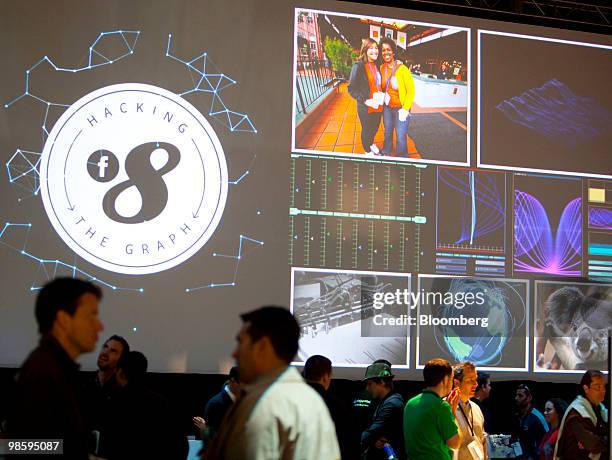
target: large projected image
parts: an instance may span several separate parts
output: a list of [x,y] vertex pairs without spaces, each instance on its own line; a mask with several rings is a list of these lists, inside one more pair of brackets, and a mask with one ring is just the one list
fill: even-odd
[[[75,6],[64,25],[35,22],[40,35],[22,36],[21,15],[6,11],[15,20],[16,30],[2,30],[3,41],[21,44],[4,50],[4,58],[13,64],[2,73],[2,150],[7,173],[0,184],[2,200],[0,242],[3,272],[3,323],[0,365],[18,367],[38,338],[32,311],[33,295],[52,277],[67,276],[93,280],[105,291],[100,315],[108,335],[119,334],[150,357],[150,370],[170,372],[200,371],[217,372],[231,363],[231,340],[238,311],[245,308],[242,286],[264,283],[263,275],[250,271],[254,251],[276,279],[287,278],[284,290],[268,295],[267,303],[287,303],[289,273],[276,267],[266,245],[274,219],[265,176],[285,167],[258,169],[258,162],[264,160],[253,114],[262,101],[248,89],[249,76],[232,66],[231,75],[222,51],[224,44],[204,31],[187,35],[168,33],[184,21],[170,14],[160,31],[161,6],[134,18],[128,10],[121,20],[134,25],[128,30],[104,14],[92,16],[89,7]],[[204,320],[212,305],[224,305],[227,320],[213,326]],[[217,355],[203,354],[212,340],[222,344]],[[76,27],[85,15],[94,22],[86,29]],[[95,355],[84,356],[84,368],[95,366]],[[221,12],[215,18],[225,23],[229,17]],[[266,301],[260,297],[253,307]],[[276,145],[268,139],[265,147]]]
[[610,63],[612,58],[612,46],[558,40],[480,30],[478,35],[480,68],[479,98],[481,110],[479,114],[479,130],[480,136],[478,165],[502,168],[560,172],[589,175],[595,177],[612,177],[612,166],[610,162],[610,146],[612,142],[612,94],[609,90]]
[[[0,27],[3,69],[0,75],[0,153],[6,173],[0,179],[0,366],[17,368],[39,339],[32,310],[38,290],[52,278],[64,276],[88,279],[104,290],[100,313],[105,335],[119,334],[148,356],[152,372],[220,373],[229,370],[241,313],[269,304],[290,308],[300,322],[302,333],[297,365],[316,353],[330,357],[341,378],[362,378],[363,368],[379,358],[391,361],[401,379],[421,379],[420,367],[431,357],[474,361],[479,367],[515,372],[508,379],[532,371],[533,296],[535,280],[585,282],[612,281],[612,169],[610,161],[612,97],[609,87],[612,44],[611,37],[398,8],[324,0],[309,2],[270,0],[264,9],[256,0],[225,0],[158,2],[109,0],[104,5],[76,2],[61,10],[45,0],[28,0],[29,15],[17,1],[3,4],[2,17],[10,27]],[[460,307],[461,297],[486,294],[484,302],[471,309]],[[96,369],[93,353],[82,356],[83,369]],[[431,293],[437,301],[418,305],[416,297]],[[454,298],[452,309],[436,297],[447,294]],[[479,324],[460,324],[469,312]],[[552,363],[550,342],[542,354]],[[420,315],[436,323],[417,324]],[[596,294],[581,290],[587,300]]]
[[322,354],[330,358],[335,366],[358,367],[365,367],[377,359],[386,359],[396,367],[405,368],[409,366],[409,329],[407,325],[382,326],[382,322],[389,319],[397,319],[407,314],[407,306],[400,304],[386,305],[380,308],[374,300],[384,293],[399,291],[410,292],[410,274],[403,274],[345,271],[333,271],[293,268],[292,273],[292,311],[302,327],[302,335],[297,360],[304,363],[310,355]]
[[581,180],[549,176],[546,181],[542,176],[515,173],[513,177],[514,200],[513,247],[513,269],[515,273],[545,274],[561,276],[581,276],[582,272],[582,184]]
[[470,77],[468,31],[463,28],[416,22],[400,19],[368,17],[301,9],[295,11],[294,94],[294,150],[324,152],[337,155],[380,155],[394,158],[466,164],[468,160],[469,81]]
[[536,307],[535,312],[536,321],[535,325],[534,370],[538,372],[582,372],[586,369],[607,370],[608,350],[608,333],[612,325],[612,286],[603,284],[571,283],[536,281],[535,303]]
[[437,319],[438,324],[418,324],[417,333],[417,367],[422,367],[429,360],[440,356],[452,362],[471,361],[481,369],[510,370],[528,370],[528,336],[529,332],[528,283],[524,280],[469,278],[419,275],[418,292],[421,296],[418,308],[418,316],[429,315]]

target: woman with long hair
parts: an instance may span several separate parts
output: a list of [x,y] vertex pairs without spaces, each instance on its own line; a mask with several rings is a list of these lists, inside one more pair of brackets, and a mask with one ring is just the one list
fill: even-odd
[[379,127],[384,100],[384,94],[381,90],[382,77],[378,69],[377,62],[379,54],[378,44],[370,38],[363,39],[358,61],[353,64],[350,75],[348,87],[348,92],[357,102],[357,111],[361,126],[361,141],[366,154],[379,154],[381,150],[374,144],[374,138]]
[[555,445],[557,441],[560,423],[568,406],[567,402],[559,398],[552,398],[546,401],[544,409],[544,416],[549,426],[549,430],[544,436],[539,446],[538,451],[540,460],[553,460]]
[[381,52],[383,62],[381,66],[382,84],[381,88],[385,95],[383,113],[384,133],[384,144],[382,152],[386,156],[393,152],[393,132],[395,132],[396,140],[396,151],[398,156],[407,157],[408,152],[407,145],[407,134],[410,121],[410,109],[414,100],[415,90],[413,78],[408,68],[396,59],[396,43],[391,39],[386,37],[381,40]]

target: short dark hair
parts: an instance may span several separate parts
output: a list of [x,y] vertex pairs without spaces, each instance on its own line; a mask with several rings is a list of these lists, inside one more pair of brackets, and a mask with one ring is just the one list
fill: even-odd
[[129,383],[137,383],[142,381],[146,374],[148,366],[148,361],[144,354],[138,351],[130,351],[129,353],[122,355],[117,364],[117,368],[122,370]]
[[265,306],[258,309],[240,315],[243,322],[249,324],[247,332],[253,342],[257,341],[265,337],[269,338],[276,354],[281,359],[288,363],[292,361],[298,350],[298,345],[300,334],[300,328],[295,318],[286,308],[275,306]]
[[476,367],[475,366],[472,362],[467,361],[459,364],[453,367],[453,378],[458,380],[462,383],[464,376],[465,372],[471,370],[476,371]]
[[80,303],[81,297],[87,293],[93,294],[99,301],[102,297],[102,292],[97,286],[88,281],[74,278],[57,278],[44,285],[38,294],[35,306],[35,316],[40,334],[46,334],[50,332],[53,326],[56,316],[59,311],[66,311],[70,316],[74,315]]
[[440,358],[436,358],[427,362],[423,370],[423,374],[425,385],[428,387],[434,387],[438,385],[447,376],[451,376],[453,373],[453,369],[449,362],[444,359]]
[[590,369],[585,372],[582,377],[580,383],[579,394],[586,397],[583,386],[585,385],[589,388],[594,377],[599,377],[605,380],[605,375],[601,371],[597,370]]
[[477,374],[477,379],[478,385],[476,391],[480,390],[491,378],[490,374],[489,374],[485,372],[478,371]]
[[114,334],[105,341],[104,344],[105,344],[112,340],[118,342],[122,344],[122,351],[119,359],[125,355],[126,354],[130,352],[130,348],[129,344],[125,338],[121,336]]
[[332,362],[327,357],[320,355],[314,355],[309,357],[305,363],[303,374],[305,379],[309,381],[318,381],[325,376],[331,374],[332,370]]
[[239,371],[237,366],[233,366],[230,370],[229,373],[229,377],[228,375],[229,380],[233,379],[238,383],[240,383]]
[[396,54],[397,48],[395,41],[388,37],[384,37],[381,39],[380,46],[380,50],[382,54],[382,47],[385,43],[386,44],[390,47],[394,55]]

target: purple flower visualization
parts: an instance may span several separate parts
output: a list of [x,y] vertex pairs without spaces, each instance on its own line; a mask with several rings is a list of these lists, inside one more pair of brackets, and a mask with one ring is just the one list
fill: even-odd
[[552,228],[547,212],[541,202],[536,198],[528,193],[516,190],[514,205],[514,269],[518,272],[541,273],[565,276],[581,276],[581,249],[582,245],[581,206],[582,202],[580,197],[573,199],[567,203],[562,213],[555,233]]

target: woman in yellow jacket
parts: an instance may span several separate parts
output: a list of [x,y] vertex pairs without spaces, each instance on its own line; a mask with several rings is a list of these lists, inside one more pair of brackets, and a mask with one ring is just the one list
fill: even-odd
[[384,145],[381,154],[390,155],[393,151],[393,132],[396,132],[396,152],[398,156],[407,157],[407,133],[410,120],[410,109],[414,100],[415,90],[413,78],[408,68],[395,60],[396,45],[393,40],[386,37],[381,40],[381,51],[383,62],[381,69],[382,83],[381,88],[385,95],[383,112],[384,134]]

